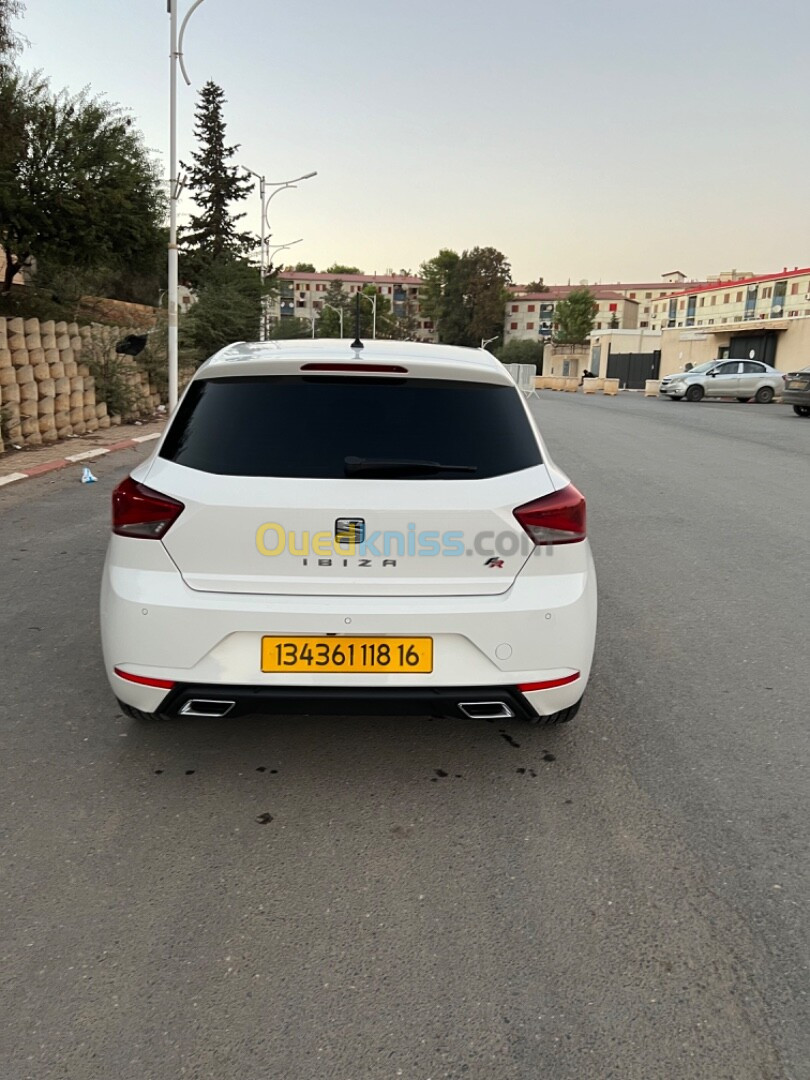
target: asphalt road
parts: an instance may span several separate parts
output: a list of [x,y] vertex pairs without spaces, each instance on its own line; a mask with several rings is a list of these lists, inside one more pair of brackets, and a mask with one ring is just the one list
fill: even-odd
[[558,730],[448,720],[368,718],[169,722],[140,728],[119,716],[100,667],[96,606],[111,487],[137,457],[120,454],[93,464],[100,483],[82,487],[78,469],[0,492],[3,831],[0,855],[0,1074],[3,1080],[383,1080],[584,1080],[805,1080],[810,1077],[808,785],[808,574],[810,423],[777,406],[702,405],[547,394],[534,407],[556,458],[589,497],[589,527],[600,577],[600,623],[596,666],[586,705],[572,725]]

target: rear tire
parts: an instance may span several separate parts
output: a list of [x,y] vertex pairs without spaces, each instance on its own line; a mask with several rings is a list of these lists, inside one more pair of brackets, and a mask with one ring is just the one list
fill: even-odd
[[755,399],[758,404],[768,404],[773,400],[774,394],[774,390],[769,386],[763,386],[756,392]]
[[704,391],[702,387],[698,385],[693,385],[688,388],[685,395],[686,399],[691,402],[700,402],[704,396]]
[[123,702],[119,699],[116,699],[121,713],[128,718],[139,722],[146,723],[153,722],[159,718],[158,714],[144,712],[133,707]]
[[806,417],[810,416],[810,406],[800,405],[793,405],[793,410],[795,414],[802,417]]
[[529,723],[540,725],[556,725],[569,722],[576,716],[584,699],[580,698],[576,703],[568,708],[547,716],[540,716],[530,719]]

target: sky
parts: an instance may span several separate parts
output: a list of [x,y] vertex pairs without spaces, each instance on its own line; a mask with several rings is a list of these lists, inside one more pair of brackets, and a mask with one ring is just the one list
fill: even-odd
[[[274,243],[303,239],[283,256],[324,269],[334,261],[356,265],[366,273],[412,270],[444,248],[496,247],[509,259],[515,282],[652,281],[677,268],[696,280],[729,268],[764,273],[810,264],[810,139],[810,2],[787,0],[771,7],[758,0],[532,0],[412,0],[398,4],[360,0],[311,0],[297,5],[273,0],[205,0],[189,21],[183,48],[192,86],[179,83],[178,135],[181,159],[192,149],[195,96],[209,78],[224,88],[228,140],[241,146],[233,160],[277,182],[317,169],[318,176],[278,195],[270,205]],[[55,88],[89,88],[130,109],[151,148],[168,162],[169,21],[165,0],[30,0],[18,28],[31,41],[19,63],[45,71]],[[259,232],[259,192],[246,203],[245,226]],[[192,0],[179,0],[182,17]]]

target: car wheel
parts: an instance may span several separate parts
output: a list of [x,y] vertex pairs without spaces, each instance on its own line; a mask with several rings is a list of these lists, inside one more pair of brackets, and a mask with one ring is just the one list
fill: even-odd
[[773,399],[774,395],[774,390],[769,386],[763,386],[756,392],[755,399],[757,403],[764,404],[770,403]]
[[794,405],[793,408],[794,413],[799,416],[806,417],[810,416],[810,406],[800,405]]
[[116,699],[118,703],[119,708],[123,715],[131,719],[141,722],[151,722],[159,719],[158,714],[149,713],[138,710],[131,706],[123,702],[119,699]]
[[747,403],[750,399],[751,398],[743,397],[737,397],[737,401],[741,403]]
[[539,716],[531,718],[529,722],[533,724],[552,725],[566,723],[573,719],[577,714],[584,699],[580,698],[576,703],[568,708],[547,716]]
[[686,399],[691,402],[699,402],[704,396],[704,391],[702,387],[698,385],[693,385],[688,388],[685,395]]

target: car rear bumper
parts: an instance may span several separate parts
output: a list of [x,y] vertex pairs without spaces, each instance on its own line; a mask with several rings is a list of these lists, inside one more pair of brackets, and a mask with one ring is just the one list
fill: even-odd
[[810,390],[792,390],[785,388],[780,392],[783,403],[794,405],[810,406]]
[[[101,632],[106,671],[116,697],[143,712],[164,712],[185,694],[176,711],[188,700],[188,692],[233,700],[240,710],[277,711],[300,711],[293,700],[324,702],[331,695],[340,701],[338,713],[351,712],[346,703],[356,690],[358,709],[366,700],[382,711],[388,699],[420,701],[419,711],[442,711],[428,706],[437,695],[453,706],[453,688],[510,691],[528,683],[555,683],[549,688],[529,691],[522,697],[538,715],[547,716],[570,707],[582,697],[590,672],[596,629],[596,578],[588,542],[560,547],[553,555],[538,553],[505,593],[479,596],[332,596],[211,593],[189,589],[161,544],[113,537],[104,570],[101,601]],[[260,660],[262,636],[269,635],[431,636],[435,646],[431,673],[262,673]],[[127,675],[174,684],[162,687],[133,682],[115,673],[117,668]]]
[[[523,693],[517,686],[404,688],[316,688],[308,686],[269,687],[177,684],[160,703],[159,716],[169,718],[235,718],[252,715],[328,715],[337,716],[360,715],[439,715],[471,719],[504,720],[512,718],[533,722],[540,716],[532,701],[532,692]],[[583,694],[582,679],[577,679],[573,685],[577,702]]]

